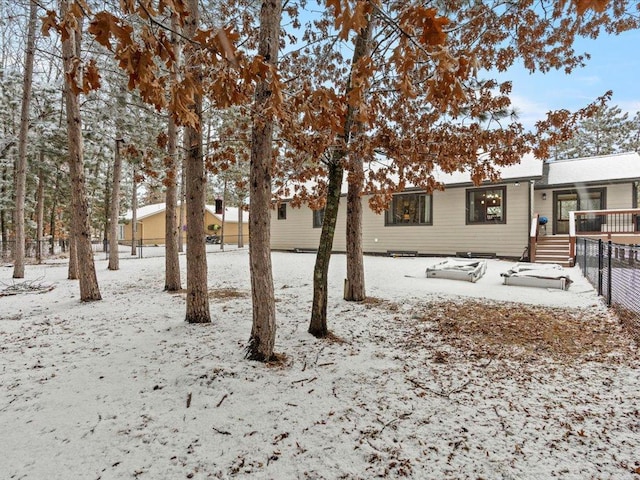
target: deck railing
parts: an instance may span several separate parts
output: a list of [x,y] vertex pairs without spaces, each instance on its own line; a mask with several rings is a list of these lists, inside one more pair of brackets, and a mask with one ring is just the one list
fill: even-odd
[[571,258],[575,258],[576,236],[606,236],[611,239],[612,234],[619,234],[636,235],[640,234],[640,208],[634,209],[589,210],[581,211],[573,211],[569,213],[569,224],[570,252]]
[[597,234],[618,233],[627,234],[638,233],[640,230],[639,219],[640,221],[640,209],[618,209],[614,210],[598,210],[578,211],[574,212],[574,222],[575,230],[578,235],[583,234]]
[[536,249],[538,233],[539,219],[539,213],[532,216],[530,231],[529,252],[529,262],[535,262],[536,258]]

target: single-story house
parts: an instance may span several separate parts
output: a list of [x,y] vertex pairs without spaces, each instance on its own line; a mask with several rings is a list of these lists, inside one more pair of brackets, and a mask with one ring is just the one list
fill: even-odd
[[[595,157],[543,162],[532,155],[526,155],[519,164],[500,168],[501,180],[494,183],[486,182],[478,187],[472,183],[469,173],[436,174],[436,179],[445,184],[445,190],[429,194],[418,189],[410,189],[394,195],[387,211],[378,215],[368,208],[368,197],[363,195],[363,251],[370,254],[401,253],[424,255],[483,255],[507,258],[518,258],[538,255],[538,261],[556,261],[569,264],[569,234],[577,228],[569,226],[569,212],[588,211],[593,212],[577,218],[579,234],[602,235],[625,243],[640,243],[638,223],[638,196],[640,177],[640,156],[636,152]],[[271,230],[271,245],[273,250],[316,250],[319,242],[323,211],[313,211],[307,207],[292,208],[286,198],[272,213]],[[345,252],[346,198],[344,194],[341,199],[334,241],[334,252]],[[532,243],[532,238],[555,237],[568,245],[556,258],[545,258],[541,241]],[[614,212],[628,212],[614,218],[609,216]],[[547,221],[543,228],[539,226],[543,216]]]
[[[206,235],[222,237],[225,244],[247,243],[248,239],[248,212],[234,207],[225,207],[223,213],[222,206],[205,205],[204,223]],[[137,231],[136,236],[145,245],[165,244],[165,203],[157,203],[138,208],[136,212]],[[132,236],[132,212],[128,211],[120,227],[119,241],[130,244]],[[185,242],[187,229],[186,214],[186,209],[182,209],[182,222],[178,221],[177,226],[181,225],[180,231]],[[242,217],[242,228],[239,228],[239,215],[241,211]],[[179,217],[179,206],[177,214]]]

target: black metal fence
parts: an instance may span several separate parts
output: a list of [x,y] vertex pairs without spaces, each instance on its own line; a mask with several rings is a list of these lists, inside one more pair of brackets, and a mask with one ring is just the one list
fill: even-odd
[[[57,240],[53,243],[49,240],[43,240],[39,241],[35,240],[29,240],[25,242],[25,259],[35,259],[40,258],[44,259],[54,257],[68,250],[68,240]],[[12,262],[15,251],[15,241],[11,240],[0,241],[0,259],[4,262]]]
[[632,327],[636,338],[640,333],[640,246],[616,244],[610,241],[596,240],[585,238],[578,238],[576,246],[576,263],[582,270],[584,275],[604,298],[608,305],[615,309],[623,322]]
[[[136,239],[135,248],[131,248],[131,240],[120,240],[118,246],[119,259],[160,257],[165,255],[165,238],[148,239]],[[38,241],[26,241],[25,246],[25,256],[28,261],[37,261],[38,257],[43,261],[48,259],[68,255],[69,240],[57,240],[52,247],[51,240]],[[15,241],[0,241],[0,261],[7,263],[12,263],[15,252]],[[92,249],[98,260],[104,253],[104,260],[109,258],[110,250],[108,242],[104,240],[92,240]],[[210,236],[205,239],[207,252],[222,251],[230,246],[220,244],[220,237]],[[182,252],[186,247],[186,241],[183,246]],[[232,244],[233,249],[237,247]],[[40,250],[38,256],[38,247]]]

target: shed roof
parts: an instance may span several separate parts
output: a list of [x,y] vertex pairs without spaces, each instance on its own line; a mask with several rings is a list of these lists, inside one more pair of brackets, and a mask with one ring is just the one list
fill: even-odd
[[[163,213],[165,210],[165,203],[157,203],[144,206],[137,209],[137,220],[139,221],[159,213]],[[238,221],[238,207],[225,207],[225,223],[233,223]],[[215,214],[215,206],[211,205],[206,205],[205,208],[210,214],[222,221],[222,214]],[[131,220],[132,218],[132,211],[128,210],[124,215],[124,219]],[[248,211],[243,211],[243,221],[248,221]]]

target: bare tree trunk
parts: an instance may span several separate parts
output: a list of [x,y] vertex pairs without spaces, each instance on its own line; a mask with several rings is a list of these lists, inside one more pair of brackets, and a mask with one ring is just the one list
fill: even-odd
[[[328,335],[327,320],[328,280],[328,271],[336,225],[344,169],[343,162],[347,154],[346,148],[350,141],[352,129],[355,123],[356,108],[350,104],[347,108],[344,123],[344,129],[341,138],[342,147],[335,150],[329,164],[327,198],[323,223],[316,262],[314,269],[314,292],[309,333],[317,337],[324,337]],[[356,42],[351,65],[353,75],[355,66],[365,57],[369,54],[372,26],[371,19],[369,14],[366,24],[356,37]],[[347,86],[347,94],[351,93],[353,77],[349,79]]]
[[180,290],[181,286],[178,245],[181,221],[180,223],[177,218],[177,198],[178,194],[177,181],[178,167],[176,141],[177,139],[177,129],[174,120],[170,116],[168,128],[168,162],[166,172],[166,196],[165,200],[166,204],[165,213],[165,243],[166,247],[165,256],[165,290],[171,292]]
[[244,246],[243,223],[243,211],[242,207],[244,203],[243,199],[239,202],[238,209],[238,234],[237,247],[239,248],[243,248]]
[[78,280],[79,276],[78,269],[78,260],[76,246],[75,236],[72,225],[70,232],[70,235],[68,239],[69,258],[68,277],[69,280]]
[[[38,183],[36,205],[36,260],[38,264],[42,262],[43,245],[44,217],[44,184],[45,178],[44,169],[39,168]],[[40,152],[40,159],[41,165],[44,161],[44,156],[43,152]]]
[[134,166],[133,171],[133,175],[132,196],[131,203],[132,215],[131,240],[131,255],[134,256],[138,253],[136,251],[137,229],[137,170]]
[[[2,256],[3,260],[7,251],[8,241],[8,230],[6,218],[6,212],[3,207],[0,211],[0,232],[2,247]],[[2,179],[0,191],[0,198],[6,198],[7,192],[5,187],[7,179],[7,170],[6,166],[2,166]]]
[[224,240],[225,229],[226,225],[225,224],[226,217],[227,187],[227,180],[225,177],[223,189],[222,206],[222,220],[220,234],[220,249],[224,251],[224,244],[225,238]]
[[[72,92],[68,80],[64,84],[64,91],[66,103],[66,113],[71,184],[72,204],[72,241],[75,245],[81,301],[92,301],[101,299],[96,274],[91,243],[89,219],[89,207],[86,194],[85,185],[83,158],[83,144],[80,109],[77,95]],[[74,60],[79,52],[81,29],[74,30],[71,36],[62,42],[62,51],[64,71],[71,72]],[[68,0],[63,0],[61,7],[63,18],[68,6]]]
[[[193,110],[199,121],[198,129],[191,126],[186,127],[187,150],[186,161],[186,181],[187,239],[187,296],[186,321],[190,323],[211,323],[208,295],[207,280],[207,266],[204,219],[205,209],[205,195],[206,177],[202,152],[202,97],[201,93],[195,93]],[[193,38],[199,23],[198,0],[187,0],[190,14],[185,23],[186,38]],[[197,83],[202,81],[200,68],[195,54],[191,48],[185,50],[185,64],[190,71],[195,72]]]
[[[183,226],[186,225],[185,218],[185,209],[186,183],[185,162],[179,155],[178,164],[181,172],[180,177],[179,210],[179,227],[178,250],[181,254],[184,250],[184,233]],[[187,144],[186,133],[183,136],[183,149],[187,151]]]
[[327,317],[328,291],[328,272],[336,226],[344,168],[341,163],[346,153],[341,150],[334,153],[328,168],[328,179],[327,196],[321,233],[314,271],[313,284],[313,299],[310,326],[308,332],[319,338],[328,336]]
[[37,17],[37,7],[35,0],[31,0],[26,49],[25,56],[25,71],[24,75],[18,151],[18,156],[16,172],[15,209],[15,242],[13,278],[24,278],[25,263],[25,207],[26,185],[27,155],[27,137],[29,125],[30,103],[31,99],[35,45],[35,32]]
[[[259,361],[268,361],[273,358],[276,333],[275,303],[270,245],[271,168],[274,121],[269,106],[272,90],[270,82],[276,79],[265,78],[256,85],[254,115],[251,144],[250,179],[249,248],[253,311],[252,329],[247,350],[247,358]],[[263,0],[261,8],[258,54],[269,64],[277,66],[281,15],[281,0]]]
[[[165,291],[174,292],[181,289],[181,284],[179,262],[179,238],[182,220],[177,218],[178,187],[177,183],[178,175],[177,142],[178,133],[176,124],[173,116],[169,115],[168,126],[168,132],[167,159],[165,179],[166,190],[165,199]],[[174,14],[171,21],[172,29],[171,41],[176,50],[175,55],[179,58],[179,45],[177,31],[178,23]],[[171,83],[177,83],[178,77],[175,68],[171,72]]]
[[119,213],[120,207],[120,188],[122,172],[122,162],[120,154],[120,143],[124,141],[119,138],[115,138],[115,144],[113,173],[110,212],[109,227],[109,255],[108,270],[119,270],[118,226]]
[[108,255],[109,247],[108,243],[109,231],[111,202],[112,199],[110,195],[111,193],[112,182],[111,175],[111,164],[107,163],[107,167],[106,171],[104,189],[104,200],[103,204],[104,212],[103,240],[103,246],[105,255]]
[[347,276],[344,287],[344,299],[348,301],[361,301],[366,298],[364,266],[362,242],[362,202],[361,195],[364,175],[362,159],[352,154],[349,160],[349,169],[347,203],[346,234],[346,258]]
[[51,202],[51,209],[49,217],[50,235],[51,236],[50,251],[51,255],[55,254],[56,225],[56,217],[58,205],[58,198],[60,194],[60,182],[61,176],[60,167],[56,165],[56,178],[53,195],[53,198]]

